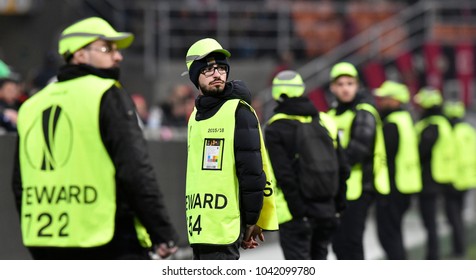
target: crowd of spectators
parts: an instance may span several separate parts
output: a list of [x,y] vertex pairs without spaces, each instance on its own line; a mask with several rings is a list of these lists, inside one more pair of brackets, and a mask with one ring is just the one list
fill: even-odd
[[[147,97],[139,92],[132,93],[131,97],[136,107],[137,115],[145,134],[149,139],[160,140],[182,140],[186,139],[186,129],[190,115],[193,111],[197,92],[194,88],[186,84],[178,84],[173,86],[164,99],[157,102],[147,102]],[[53,54],[49,53],[45,56],[43,65],[32,76],[28,82],[22,81],[19,75],[9,69],[12,69],[0,59],[0,134],[11,133],[16,133],[17,115],[21,105],[28,97],[33,95],[55,79],[58,67],[58,60]]]
[[26,94],[24,90],[24,85],[20,82],[18,74],[12,71],[8,65],[1,60],[0,61],[0,134],[12,133],[16,132],[17,118],[17,113],[20,106],[26,99]]
[[[224,1],[212,0],[208,1],[188,0],[178,7],[172,6],[170,13],[170,23],[171,47],[170,52],[173,57],[181,57],[186,50],[182,49],[180,42],[192,40],[198,36],[203,37],[216,36],[216,34],[225,34],[228,39],[229,48],[236,58],[250,58],[277,55],[280,36],[288,32],[290,46],[297,58],[306,59],[325,54],[343,42],[375,24],[392,16],[399,12],[407,3],[403,1],[375,0],[348,0],[344,1],[328,0],[262,0],[260,4],[255,1]],[[253,5],[262,5],[262,9],[251,8],[248,4]],[[225,11],[221,12],[220,7],[226,7]],[[288,25],[282,23],[286,17]]]
[[[413,4],[417,1],[363,0],[271,0],[249,1],[211,0],[184,0],[179,8],[170,8],[170,20],[171,46],[188,46],[185,41],[200,37],[217,36],[219,28],[225,28],[228,40],[227,47],[233,54],[234,59],[257,57],[264,54],[278,58],[275,70],[266,78],[269,84],[276,73],[283,70],[295,68],[295,60],[307,60],[324,54],[369,27],[390,17],[401,10],[406,5]],[[145,130],[162,132],[153,134],[152,138],[166,140],[174,139],[184,134],[179,132],[186,127],[188,119],[193,109],[196,90],[185,84],[170,85],[170,93],[131,94],[136,105],[138,114]],[[10,132],[16,129],[16,112],[19,106],[25,99],[53,80],[59,65],[58,56],[54,51],[45,55],[42,63],[36,71],[32,71],[23,81],[17,77],[11,77],[6,71],[6,65],[2,62],[0,66],[0,107],[2,131]],[[287,27],[291,34],[291,44],[288,50],[278,51],[275,40],[280,40],[280,30],[276,26],[281,19],[283,10],[290,23]],[[327,107],[322,91],[309,89],[311,99],[318,108],[323,109]],[[171,55],[181,59],[186,50],[174,47]],[[224,22],[221,13],[228,15],[226,26],[222,26]],[[263,9],[247,8],[248,5],[261,5]],[[155,98],[159,96],[164,97],[159,103]],[[256,100],[256,108],[263,106]],[[220,10],[220,6],[226,6],[226,10]],[[270,42],[262,42],[263,38]]]

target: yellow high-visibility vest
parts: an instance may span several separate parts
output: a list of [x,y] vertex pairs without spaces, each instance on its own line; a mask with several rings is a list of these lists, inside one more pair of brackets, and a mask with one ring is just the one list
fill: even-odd
[[456,158],[457,162],[456,174],[454,182],[454,187],[458,190],[464,191],[472,188],[476,188],[476,131],[469,123],[463,122],[459,122],[453,128],[453,133],[455,141]]
[[399,137],[398,140],[398,149],[395,160],[395,181],[397,189],[400,193],[406,194],[419,193],[422,189],[422,183],[420,163],[418,148],[418,139],[416,131],[414,127],[412,118],[408,111],[397,111],[389,114],[386,119],[387,122],[395,124],[397,128]]
[[420,140],[423,131],[430,125],[436,125],[438,128],[438,138],[432,149],[431,166],[431,174],[435,182],[443,184],[454,183],[456,166],[455,143],[450,122],[443,116],[436,115],[434,116],[430,116],[421,120],[416,125],[416,129]]
[[[230,244],[235,242],[240,235],[241,217],[239,203],[239,185],[236,171],[234,149],[235,113],[239,104],[243,104],[255,112],[246,102],[234,99],[225,102],[214,116],[208,119],[199,121],[195,121],[196,109],[191,115],[188,126],[188,153],[186,187],[186,216],[188,231],[188,239],[190,244]],[[267,185],[264,191],[264,202],[257,225],[266,230],[278,230],[275,200],[274,178],[260,129],[261,152],[263,164],[263,169],[267,178]]]
[[102,142],[99,126],[99,112],[102,95],[117,81],[89,75],[77,79],[51,84],[28,100],[20,108],[18,117],[19,153],[23,192],[22,196],[21,223],[23,241],[26,246],[82,247],[101,246],[113,238],[116,206],[115,179],[115,168]]

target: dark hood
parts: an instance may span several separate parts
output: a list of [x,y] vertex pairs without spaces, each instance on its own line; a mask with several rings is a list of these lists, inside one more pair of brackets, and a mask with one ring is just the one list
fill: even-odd
[[429,108],[423,111],[421,116],[421,120],[422,119],[432,116],[444,116],[441,106],[435,106],[430,108]]
[[401,105],[400,107],[389,109],[383,109],[379,110],[380,116],[382,120],[387,118],[390,114],[395,113],[393,112],[403,111],[404,109]]
[[274,113],[281,113],[289,115],[306,116],[315,116],[319,113],[310,100],[306,97],[299,97],[297,98],[287,98],[282,101],[278,103],[277,107],[274,109]]
[[451,124],[453,127],[457,124],[464,122],[463,118],[459,118],[455,117],[456,118],[449,118],[449,120]]
[[244,82],[240,80],[235,80],[226,83],[224,90],[222,93],[214,95],[201,95],[197,98],[195,102],[195,106],[197,109],[196,120],[198,121],[210,118],[217,112],[226,101],[234,99],[239,99],[251,104],[251,93]]
[[112,68],[104,69],[96,68],[86,64],[66,64],[60,68],[58,75],[58,81],[60,82],[69,80],[77,78],[88,75],[94,75],[103,78],[119,80],[120,72],[119,68]]

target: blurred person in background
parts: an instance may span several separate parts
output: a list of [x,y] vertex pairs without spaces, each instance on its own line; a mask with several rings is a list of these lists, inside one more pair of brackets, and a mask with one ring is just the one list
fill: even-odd
[[188,122],[188,151],[186,185],[186,223],[188,227],[188,240],[192,247],[194,260],[235,260],[240,258],[239,248],[252,249],[258,246],[257,238],[264,242],[263,230],[278,230],[274,201],[273,177],[258,120],[251,105],[251,94],[243,81],[236,80],[228,81],[230,69],[228,59],[231,55],[229,51],[223,48],[215,39],[205,38],[194,43],[188,50],[186,57],[187,71],[182,74],[187,75],[200,93],[195,102],[195,109]]
[[190,116],[193,111],[195,103],[195,94],[191,86],[179,84],[179,85],[174,86],[170,94],[165,101],[151,107],[148,116],[147,122],[148,134],[148,138],[157,140],[170,141],[176,140],[181,141],[186,140],[187,128],[187,124]]
[[16,132],[18,110],[21,104],[19,99],[21,95],[20,87],[18,82],[16,80],[8,78],[0,78],[0,126],[7,132]]
[[131,97],[133,102],[136,110],[136,112],[143,125],[147,125],[148,120],[149,116],[148,108],[146,100],[142,94],[138,93],[135,93],[131,95]]
[[341,219],[341,224],[333,238],[332,247],[338,259],[353,259],[360,260],[364,259],[363,237],[368,210],[379,194],[384,196],[390,192],[388,173],[386,162],[386,153],[381,120],[377,110],[366,95],[359,91],[358,70],[351,64],[347,62],[340,62],[333,66],[330,72],[330,89],[337,99],[337,105],[329,111],[329,115],[334,118],[338,128],[340,142],[344,149],[344,153],[352,169],[350,177],[347,181],[347,208]]
[[34,94],[45,87],[49,83],[56,80],[56,76],[58,72],[59,65],[58,56],[54,51],[50,51],[45,54],[43,59],[43,63],[39,69],[35,74],[31,86],[30,95]]
[[260,97],[258,97],[252,98],[251,106],[254,108],[252,109],[254,109],[259,121],[262,123],[265,119],[264,118],[264,107],[262,99],[258,98]]
[[386,196],[379,196],[376,202],[376,209],[377,227],[379,240],[387,256],[387,259],[394,260],[402,260],[407,259],[403,238],[402,225],[405,212],[409,209],[411,201],[411,194],[419,193],[422,189],[422,185],[419,154],[418,153],[418,141],[412,118],[410,112],[404,107],[410,100],[410,93],[407,87],[403,84],[392,81],[385,81],[380,87],[375,90],[374,95],[377,96],[377,103],[383,124],[383,132],[385,143],[390,183],[390,194]]
[[272,85],[272,82],[278,73],[283,72],[281,71],[292,69],[294,65],[294,55],[292,51],[288,50],[289,51],[284,51],[278,54],[277,59],[277,64],[274,69],[270,76],[269,81],[269,85]]
[[0,78],[7,78],[9,77],[11,73],[10,69],[7,64],[3,62],[4,61],[0,59]]
[[20,84],[16,80],[12,79],[5,78],[0,80],[0,108],[5,109],[11,109],[17,111],[20,107],[21,104],[20,99],[22,94]]
[[464,259],[466,255],[466,248],[465,223],[463,217],[464,204],[467,191],[476,187],[476,131],[472,125],[464,120],[466,110],[462,101],[446,101],[443,107],[444,114],[448,117],[452,126],[455,144],[456,170],[453,187],[444,189],[445,212],[447,220],[451,227],[452,231],[452,248],[451,257],[455,258]]
[[166,102],[161,105],[161,107],[163,114],[162,122],[162,126],[173,127],[186,127],[190,116],[193,111],[195,103],[195,94],[193,90],[190,86],[186,85],[176,85],[172,90],[171,94],[167,98]]
[[147,146],[139,126],[133,103],[119,82],[120,63],[123,59],[120,49],[128,48],[134,38],[132,33],[118,32],[106,21],[95,16],[78,21],[66,28],[61,34],[58,51],[67,63],[59,69],[58,82],[50,84],[23,104],[19,112],[18,121],[19,142],[15,159],[12,185],[20,217],[23,243],[29,250],[34,259],[150,259],[151,251],[164,259],[176,251],[177,234],[170,221],[148,154]]
[[[349,176],[350,168],[346,164],[337,136],[337,127],[332,118],[321,112],[318,112],[309,99],[304,96],[305,86],[301,76],[295,71],[288,70],[278,73],[273,82],[272,95],[277,104],[274,110],[274,114],[267,123],[265,134],[266,144],[277,181],[276,198],[278,215],[280,244],[286,260],[292,260],[327,259],[328,248],[338,224],[339,218],[345,207],[346,180]],[[310,195],[317,187],[319,195]],[[307,176],[306,170],[310,170],[311,176]],[[325,167],[325,173],[319,168]]]
[[419,197],[419,204],[420,212],[427,235],[426,259],[433,260],[440,259],[440,254],[437,222],[438,198],[449,189],[453,188],[452,184],[454,179],[456,165],[455,156],[455,144],[451,125],[449,121],[443,114],[442,110],[443,98],[440,91],[434,88],[427,87],[421,89],[414,97],[414,101],[422,110],[420,119],[416,124],[416,128],[419,141],[419,150],[423,187]]

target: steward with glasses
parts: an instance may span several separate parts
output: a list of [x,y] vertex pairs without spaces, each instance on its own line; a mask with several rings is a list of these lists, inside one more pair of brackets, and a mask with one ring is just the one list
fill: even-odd
[[227,82],[230,68],[227,58],[231,55],[215,39],[207,38],[198,41],[189,48],[186,58],[187,74],[200,93],[195,103],[195,109],[189,120],[188,129],[188,153],[186,187],[186,220],[188,239],[193,249],[193,259],[200,260],[240,259],[239,248],[252,249],[258,245],[257,239],[264,240],[262,229],[277,230],[278,228],[274,205],[272,177],[258,119],[251,105],[251,93],[243,82],[236,80]]

